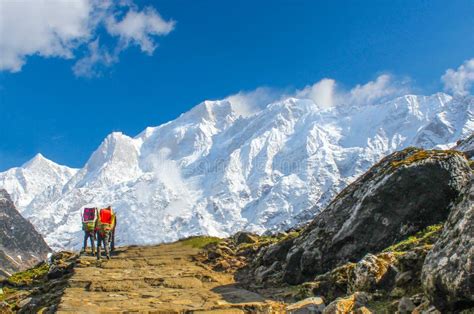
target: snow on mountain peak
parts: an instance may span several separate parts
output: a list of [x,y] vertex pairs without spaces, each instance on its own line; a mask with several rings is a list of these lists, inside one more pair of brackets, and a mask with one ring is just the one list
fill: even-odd
[[47,163],[53,163],[53,162],[46,158],[40,153],[38,153],[31,159],[24,164],[23,165],[22,167],[25,168],[34,166],[39,164],[39,165]]
[[[265,105],[252,103],[245,97],[232,97],[219,101],[205,101],[175,120],[156,127],[147,128],[135,138],[116,132],[106,137],[82,169],[54,188],[40,190],[26,194],[3,179],[20,170],[12,169],[0,175],[0,187],[4,187],[18,200],[28,217],[53,248],[77,248],[80,244],[80,223],[77,218],[80,210],[85,206],[113,205],[118,215],[118,235],[120,244],[151,244],[197,234],[225,236],[242,229],[261,232],[271,229],[281,229],[310,219],[328,203],[334,195],[385,155],[408,146],[439,147],[470,135],[474,129],[473,100],[469,98],[454,98],[441,92],[430,96],[405,95],[385,102],[320,107],[311,99],[289,98],[270,102]],[[44,181],[45,175],[38,173],[35,178],[28,178],[26,182]],[[15,176],[15,182],[25,182],[20,176]]]
[[57,164],[46,158],[42,154],[38,154],[20,167],[10,169],[0,174],[0,186],[9,192],[15,204],[21,212],[28,204],[32,202],[34,198],[42,193],[50,187],[58,187],[62,188],[78,170]]
[[104,185],[109,186],[130,180],[136,177],[140,172],[139,165],[139,151],[141,144],[141,140],[132,138],[120,132],[114,132],[107,136],[87,162],[84,168],[79,171],[67,184],[66,189],[70,190],[74,188],[100,186]]

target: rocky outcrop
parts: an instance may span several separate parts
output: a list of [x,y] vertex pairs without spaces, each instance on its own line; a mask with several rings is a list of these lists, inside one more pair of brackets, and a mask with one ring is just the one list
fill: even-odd
[[292,284],[313,280],[317,276],[348,262],[357,262],[368,253],[380,251],[429,226],[445,221],[449,213],[449,206],[457,200],[464,187],[469,183],[471,172],[467,160],[463,154],[455,151],[427,151],[414,148],[410,148],[395,153],[383,159],[355,182],[342,191],[304,230],[300,236],[279,243],[262,250],[252,265],[245,269],[246,277],[260,279],[263,283],[271,281],[282,281]]
[[[280,247],[274,243],[292,243],[292,239],[298,236],[298,232],[276,234],[272,236],[255,236],[256,243],[236,243],[236,236],[220,240],[216,243],[206,245],[204,250],[194,258],[205,266],[220,272],[231,273],[238,271],[236,278],[239,282],[244,282],[246,287],[261,294],[289,304],[286,310],[290,313],[322,313],[324,305],[328,305],[328,311],[336,313],[349,310],[355,313],[410,313],[440,313],[433,305],[423,291],[421,280],[421,273],[425,257],[440,237],[444,224],[440,223],[426,228],[377,253],[369,253],[356,263],[350,262],[335,268],[324,274],[318,275],[312,280],[297,286],[289,286],[281,282],[267,282],[277,278],[272,276],[281,271],[276,262],[269,267],[261,264],[256,271],[258,277],[252,277],[255,273],[248,273],[242,267],[256,259],[260,260],[259,251],[278,257],[278,251],[269,249]],[[362,300],[354,296],[368,296]],[[222,268],[223,263],[227,263],[227,268]],[[266,280],[262,286],[262,277]]]
[[16,273],[8,278],[0,282],[0,313],[56,313],[58,304],[66,287],[68,286],[68,280],[72,274],[79,255],[71,252],[60,252],[52,255],[47,261],[39,263],[34,267],[24,271]]
[[470,308],[474,307],[474,271],[473,267],[474,259],[474,184],[471,180],[471,184],[467,187],[462,199],[452,210],[449,216],[439,240],[428,254],[423,265],[422,281],[426,291],[431,301],[438,308],[445,311],[458,311],[466,308]]
[[303,284],[299,286],[299,297],[304,298],[311,296],[322,296],[326,302],[332,302],[338,298],[343,298],[357,292],[364,292],[373,294],[376,302],[385,304],[384,310],[393,303],[398,303],[401,297],[412,297],[415,305],[419,305],[428,300],[421,294],[422,288],[420,277],[424,259],[439,237],[442,231],[442,224],[428,227],[428,228],[376,254],[369,253],[356,263],[348,263],[338,267],[322,275],[316,276],[314,280]]
[[324,301],[319,297],[312,297],[300,301],[290,305],[286,307],[286,313],[291,314],[312,314],[323,313],[325,306]]
[[369,294],[357,292],[347,297],[343,298],[339,298],[334,301],[327,306],[323,312],[323,314],[329,314],[350,313],[372,313],[367,310],[365,306],[369,302],[371,298]]
[[10,197],[5,190],[0,190],[0,278],[6,277],[15,272],[32,266],[44,259],[51,250],[37,231],[36,231],[31,223],[22,217],[15,207]]

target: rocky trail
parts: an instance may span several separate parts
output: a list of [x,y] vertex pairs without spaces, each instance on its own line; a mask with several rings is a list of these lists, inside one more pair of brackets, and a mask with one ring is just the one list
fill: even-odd
[[171,244],[143,247],[128,247],[118,248],[111,260],[104,260],[97,262],[93,256],[82,256],[78,259],[74,272],[67,285],[58,307],[58,313],[85,312],[131,312],[176,313],[188,312],[197,313],[239,313],[251,311],[266,312],[273,312],[283,308],[283,304],[267,299],[256,293],[240,288],[234,281],[232,274],[215,272],[205,265],[198,262],[193,258],[200,250],[178,242]]

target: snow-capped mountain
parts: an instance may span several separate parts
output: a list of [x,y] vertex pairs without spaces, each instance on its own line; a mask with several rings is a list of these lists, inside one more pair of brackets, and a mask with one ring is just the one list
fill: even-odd
[[37,154],[35,157],[20,167],[16,167],[0,173],[0,186],[9,192],[17,208],[21,211],[27,207],[33,200],[36,196],[49,190],[54,189],[62,190],[64,186],[75,174],[77,170],[65,166],[59,165],[47,159],[42,154]]
[[[456,140],[469,136],[474,129],[474,98],[455,98],[439,92],[431,96],[406,95],[383,103],[360,106],[346,106],[320,107],[310,100],[291,98],[243,112],[240,105],[227,100],[203,102],[175,120],[160,126],[148,128],[134,138],[118,133],[111,133],[92,155],[86,165],[65,182],[43,190],[39,188],[33,193],[20,193],[19,185],[0,179],[0,185],[13,195],[23,213],[45,237],[52,248],[77,248],[81,241],[81,227],[79,214],[82,207],[90,205],[98,206],[113,205],[118,215],[118,236],[120,244],[144,244],[175,240],[189,235],[206,234],[225,236],[243,229],[260,232],[272,229],[281,229],[310,219],[327,204],[335,194],[385,155],[408,146],[448,148],[455,145]],[[44,180],[45,175],[39,172],[37,177],[28,179],[36,182]],[[8,173],[25,169],[27,165],[16,170],[10,169]]]

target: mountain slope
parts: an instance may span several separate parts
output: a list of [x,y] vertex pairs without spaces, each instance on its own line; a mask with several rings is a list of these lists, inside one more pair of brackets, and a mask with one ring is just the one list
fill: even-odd
[[0,189],[0,277],[7,276],[12,273],[32,266],[41,260],[45,259],[50,250],[40,234],[38,234],[30,222],[29,222],[19,214],[6,190]]
[[[229,101],[206,101],[175,120],[158,127],[148,128],[134,139],[118,132],[109,135],[91,157],[85,166],[72,177],[62,189],[52,189],[37,196],[33,201],[21,200],[24,212],[53,248],[78,247],[80,243],[79,211],[84,206],[114,205],[118,214],[118,243],[147,244],[173,240],[195,234],[207,234],[225,236],[243,229],[261,233],[270,229],[279,229],[307,221],[328,204],[333,196],[382,157],[396,150],[411,146],[448,148],[454,146],[457,139],[467,137],[474,129],[473,98],[456,98],[440,93],[431,96],[406,95],[381,104],[358,106],[319,107],[310,100],[291,98],[265,106],[243,116],[239,106]],[[15,191],[11,191],[18,199],[23,197]]]

